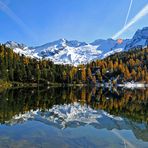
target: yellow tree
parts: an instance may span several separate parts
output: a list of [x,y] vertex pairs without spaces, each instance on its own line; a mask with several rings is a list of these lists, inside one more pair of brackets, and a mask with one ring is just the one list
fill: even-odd
[[92,73],[90,67],[88,67],[87,70],[87,77],[91,79],[92,79]]
[[130,73],[128,67],[126,65],[125,69],[124,74],[125,81],[126,80],[130,79]]
[[86,70],[83,66],[81,69],[81,79],[82,81],[86,81]]
[[136,74],[137,74],[135,70],[133,68],[131,74],[133,80],[136,81]]

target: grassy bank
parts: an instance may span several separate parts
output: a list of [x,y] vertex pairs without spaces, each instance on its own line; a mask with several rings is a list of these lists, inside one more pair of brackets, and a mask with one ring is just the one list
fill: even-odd
[[15,82],[9,82],[2,80],[0,80],[0,92],[1,92],[6,89],[11,88],[19,88],[23,87],[21,88],[25,87],[23,88],[28,87],[38,87],[38,84],[36,83],[29,83]]
[[78,87],[82,87],[87,85],[85,84],[75,84],[61,83],[50,83],[50,82],[45,84],[43,83],[38,83],[40,84],[36,83],[29,83],[15,82],[9,82],[2,80],[0,80],[0,90],[2,90],[10,88],[18,88],[33,87],[49,87],[47,86],[52,87],[71,87],[73,86]]
[[12,83],[11,82],[3,81],[5,80],[0,80],[0,92],[8,88],[12,87]]
[[36,83],[28,83],[16,82],[12,82],[12,87],[37,87],[39,85]]

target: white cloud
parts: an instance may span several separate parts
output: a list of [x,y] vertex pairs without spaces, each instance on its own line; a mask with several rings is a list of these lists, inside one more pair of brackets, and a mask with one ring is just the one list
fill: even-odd
[[128,24],[127,24],[119,31],[114,35],[113,36],[112,38],[115,39],[119,37],[121,35],[128,29],[130,28],[128,27],[130,27],[142,18],[147,15],[148,15],[148,4],[146,4],[146,6],[139,12],[134,16],[136,17],[134,17],[130,20]]

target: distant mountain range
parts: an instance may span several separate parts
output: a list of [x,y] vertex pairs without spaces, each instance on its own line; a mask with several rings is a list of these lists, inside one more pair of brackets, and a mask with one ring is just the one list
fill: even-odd
[[60,39],[56,41],[45,44],[41,46],[33,47],[29,47],[23,44],[17,43],[13,41],[9,41],[5,43],[6,46],[12,48],[16,53],[23,54],[30,57],[39,59],[46,58],[44,59],[49,59],[55,63],[56,64],[70,64],[72,65],[85,64],[93,60],[100,59],[102,59],[108,56],[118,52],[126,51],[133,48],[140,47],[144,47],[148,45],[148,26],[144,28],[136,31],[136,32],[132,39],[126,39],[124,40],[120,39],[116,40],[110,39],[105,40],[101,39],[96,40],[92,43],[80,42],[76,40],[69,41],[65,39]]

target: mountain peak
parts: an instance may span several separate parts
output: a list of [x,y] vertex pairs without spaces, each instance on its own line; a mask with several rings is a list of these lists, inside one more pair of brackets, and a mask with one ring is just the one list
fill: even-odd
[[19,48],[23,49],[27,47],[26,45],[22,43],[18,43],[14,41],[8,41],[4,44],[8,47],[14,49],[15,48]]
[[33,47],[27,47],[26,45],[17,43],[18,42],[10,41],[5,44],[8,47],[12,48],[16,53],[20,53],[26,55],[24,56],[29,56],[35,58],[44,58],[52,60],[55,64],[73,64],[71,65],[85,64],[93,60],[100,59],[104,58],[112,54],[133,48],[137,47],[143,47],[147,45],[148,45],[148,27],[144,27],[143,29],[137,31],[132,39],[125,39],[127,40],[120,39],[114,40],[111,38],[104,40],[106,39],[99,39],[89,44],[85,42],[81,42],[76,40],[67,40],[64,38],[51,42],[45,44],[41,46]]
[[64,38],[62,38],[60,39],[52,42],[62,43],[66,43],[68,41]]
[[148,39],[148,27],[145,27],[141,29],[138,29],[134,35],[133,39],[134,38],[139,38]]
[[143,47],[148,45],[148,27],[143,27],[145,28],[139,29],[137,30],[133,37],[130,41],[126,46],[125,48],[126,50],[138,47]]

